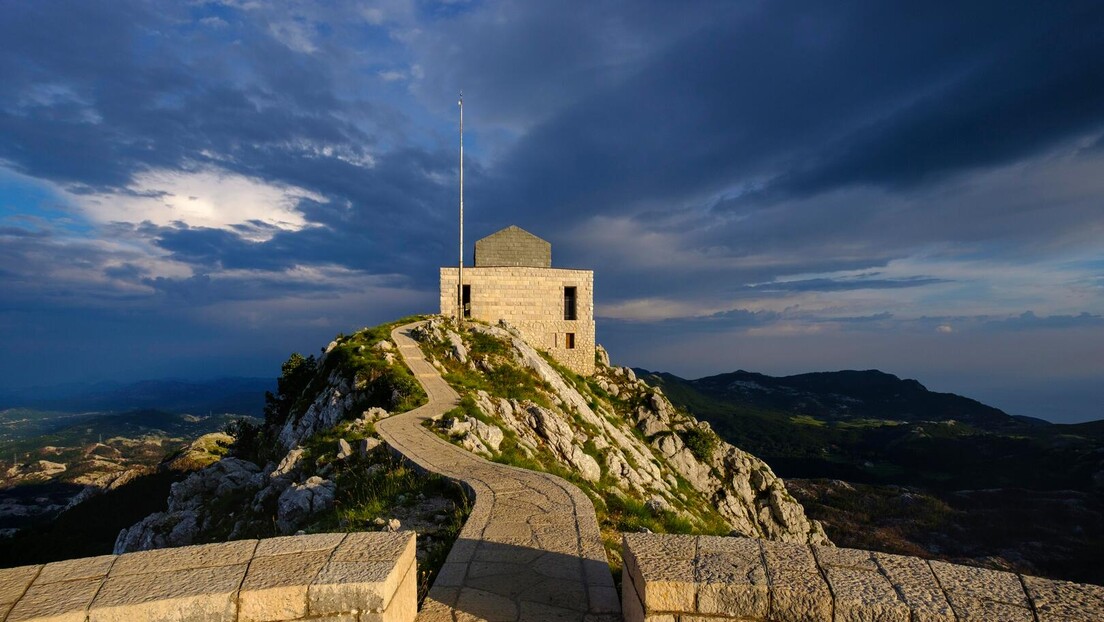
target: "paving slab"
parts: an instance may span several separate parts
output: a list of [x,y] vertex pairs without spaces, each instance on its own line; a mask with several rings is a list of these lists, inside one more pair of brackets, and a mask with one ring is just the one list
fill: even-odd
[[0,569],[0,604],[12,604],[19,600],[43,567],[42,565],[32,565]]
[[695,579],[698,584],[698,598],[697,611],[708,614],[726,614],[738,610],[746,615],[767,619],[770,600],[766,569],[762,559],[760,543],[756,539],[707,536],[700,536],[698,540],[698,556],[695,566]]
[[925,559],[875,552],[872,557],[880,570],[911,610],[913,622],[956,622],[953,610],[932,570]]
[[104,581],[101,577],[90,579],[80,579],[64,583],[36,584],[31,586],[8,615],[7,622],[84,622],[89,607]]
[[1028,576],[1022,576],[1023,582],[1040,622],[1089,622],[1104,619],[1104,586],[1088,585]]
[[142,551],[120,556],[111,567],[110,577],[155,573],[244,564],[250,561],[258,544],[258,540],[244,540],[223,543],[198,545]]
[[1034,622],[1035,618],[1019,575],[1011,573],[930,560],[929,564],[948,598],[959,622],[986,622],[994,620],[1009,622]]
[[810,547],[803,544],[767,541],[761,541],[772,598],[770,619],[782,622],[833,622],[832,596],[828,585],[819,570]]
[[246,572],[247,564],[239,564],[137,574],[108,575],[89,610],[88,622],[125,622],[133,620],[171,620],[176,621],[199,620],[234,620],[237,612],[237,593]]
[[606,560],[592,503],[579,489],[559,477],[490,462],[443,440],[421,424],[459,405],[459,397],[427,360],[409,333],[418,323],[397,327],[391,336],[408,367],[425,389],[429,399],[423,407],[376,422],[376,429],[392,449],[421,468],[457,481],[474,493],[474,507],[423,606],[418,620],[533,620],[600,620],[618,616],[620,607]]
[[259,540],[254,556],[261,557],[315,551],[331,551],[335,548],[345,539],[347,534],[341,533],[321,533],[315,534],[276,537]]
[[812,546],[812,550],[831,589],[834,601],[834,621],[839,622],[911,622],[911,613],[909,607],[898,595],[894,587],[879,570],[869,551],[819,546]]
[[83,558],[53,562],[45,565],[35,580],[37,585],[82,579],[101,578],[107,575],[116,557],[113,554],[88,558]]

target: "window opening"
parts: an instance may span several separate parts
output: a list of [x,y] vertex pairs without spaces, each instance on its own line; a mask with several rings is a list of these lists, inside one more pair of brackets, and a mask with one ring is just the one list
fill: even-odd
[[462,296],[463,312],[464,318],[471,318],[471,286],[466,284],[467,285],[463,285],[463,298]]
[[565,333],[565,345],[566,349],[575,349],[575,333]]
[[564,286],[564,320],[577,320],[577,288],[573,286]]

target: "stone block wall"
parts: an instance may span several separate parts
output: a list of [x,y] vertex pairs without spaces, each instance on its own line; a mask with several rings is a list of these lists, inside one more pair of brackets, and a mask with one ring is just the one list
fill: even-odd
[[[580,375],[594,374],[595,334],[593,299],[593,271],[566,269],[522,267],[464,267],[464,282],[471,287],[471,318],[494,324],[502,319],[517,329],[529,344],[552,355],[554,359]],[[443,316],[455,317],[457,304],[457,267],[440,269],[440,309]],[[564,286],[576,286],[576,320],[564,320]],[[574,334],[575,348],[566,348],[566,333]]]
[[551,247],[550,243],[516,226],[510,226],[475,242],[474,261],[476,267],[510,266],[515,267],[542,267],[547,268],[551,266]]
[[319,534],[192,546],[70,560],[39,565],[0,569],[0,622],[55,621],[96,622],[154,621],[273,622],[280,620],[382,621],[390,622],[413,621],[417,613],[417,575],[414,532]]
[[1060,581],[868,551],[730,537],[645,534],[623,534],[622,608],[626,622],[706,622],[711,620],[840,622],[845,621],[913,622],[1075,622],[1104,621],[1104,587]]

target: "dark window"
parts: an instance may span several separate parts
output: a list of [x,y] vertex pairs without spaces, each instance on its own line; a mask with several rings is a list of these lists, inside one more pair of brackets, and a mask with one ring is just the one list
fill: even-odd
[[564,320],[577,320],[577,288],[572,286],[570,287],[564,287]]
[[565,349],[575,349],[575,333],[565,333]]
[[471,317],[471,285],[463,285],[463,291],[462,303],[463,305],[463,314],[466,319]]

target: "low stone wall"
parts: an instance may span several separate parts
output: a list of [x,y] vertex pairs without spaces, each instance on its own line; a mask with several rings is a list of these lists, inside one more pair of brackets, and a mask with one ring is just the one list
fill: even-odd
[[141,621],[270,622],[279,620],[388,621],[413,621],[417,612],[417,575],[414,532],[319,534],[182,547],[79,559],[0,570],[0,620],[7,622],[39,621],[112,622]]
[[709,620],[775,621],[980,622],[1013,621],[1036,622],[1104,621],[1104,587],[1079,584],[868,551],[729,537],[624,534],[623,610],[625,622],[705,622]]

